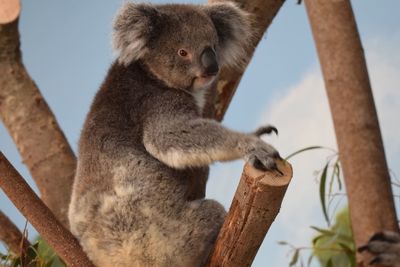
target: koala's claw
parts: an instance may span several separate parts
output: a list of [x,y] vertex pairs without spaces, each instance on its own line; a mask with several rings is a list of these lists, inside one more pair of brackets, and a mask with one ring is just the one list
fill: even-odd
[[282,176],[284,175],[278,168],[274,159],[276,157],[258,157],[258,156],[254,154],[250,156],[248,162],[255,168],[264,171],[273,170],[271,171],[276,171]]
[[367,244],[359,247],[357,251],[361,253],[367,251],[376,256],[370,261],[370,265],[379,264],[391,266],[400,266],[400,234],[393,232],[388,231],[384,231],[375,234],[371,237]]
[[400,234],[395,232],[389,231],[382,231],[384,232],[379,232],[374,234],[370,239],[369,242],[374,241],[384,241],[392,243],[400,243]]
[[271,134],[273,132],[277,135],[278,135],[278,131],[277,128],[271,125],[266,125],[268,126],[261,127],[257,129],[254,133],[257,137],[259,137],[265,134]]

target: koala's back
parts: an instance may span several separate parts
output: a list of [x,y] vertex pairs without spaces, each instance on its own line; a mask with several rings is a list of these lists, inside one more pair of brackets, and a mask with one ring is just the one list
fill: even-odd
[[[176,90],[168,90],[148,74],[138,62],[127,67],[118,64],[114,64],[93,103],[84,126],[80,140],[78,165],[69,215],[72,233],[77,236],[86,252],[97,266],[196,266],[204,260],[222,222],[224,213],[223,208],[217,203],[211,200],[187,201],[187,194],[192,180],[187,178],[191,175],[198,176],[200,172],[176,170],[168,167],[148,154],[142,142],[143,118],[150,117],[152,112],[172,112],[179,105],[187,112],[197,113],[195,108],[187,104],[194,100],[185,99],[185,94]],[[203,177],[196,177],[203,188],[208,172],[203,172]],[[166,103],[156,107],[154,103]],[[209,210],[215,210],[214,214],[209,214]],[[194,226],[197,231],[193,232]]]

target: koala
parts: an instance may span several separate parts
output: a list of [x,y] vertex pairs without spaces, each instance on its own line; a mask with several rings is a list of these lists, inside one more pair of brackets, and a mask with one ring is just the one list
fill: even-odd
[[69,211],[70,228],[93,263],[99,267],[166,266],[204,266],[226,215],[223,206],[214,200],[204,199],[209,164],[216,161],[227,161],[243,158],[258,168],[266,170],[276,169],[275,160],[279,158],[279,153],[270,145],[260,139],[260,135],[277,130],[270,125],[251,133],[241,133],[226,128],[219,123],[202,115],[207,98],[218,76],[221,67],[240,68],[246,60],[245,44],[251,37],[249,15],[233,4],[225,2],[205,5],[186,5],[176,4],[156,5],[136,3],[126,3],[116,17],[113,28],[113,43],[118,54],[92,104],[81,133],[77,168]]
[[374,264],[387,266],[400,267],[400,234],[395,232],[389,231],[385,231],[374,234],[365,246],[361,246],[357,251],[361,252],[367,251],[371,253],[375,256],[372,260],[370,264],[374,266]]

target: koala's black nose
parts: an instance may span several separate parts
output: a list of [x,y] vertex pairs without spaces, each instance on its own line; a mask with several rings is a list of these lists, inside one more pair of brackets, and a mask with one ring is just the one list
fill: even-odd
[[218,73],[219,69],[218,63],[217,61],[215,52],[210,48],[206,48],[203,52],[201,56],[201,62],[204,68],[205,72],[204,74],[208,76],[216,75]]

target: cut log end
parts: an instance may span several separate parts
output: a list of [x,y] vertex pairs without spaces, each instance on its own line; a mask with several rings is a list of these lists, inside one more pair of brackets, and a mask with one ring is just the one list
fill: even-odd
[[11,22],[18,18],[19,15],[21,10],[20,0],[0,0],[0,24],[6,24]]
[[262,186],[277,187],[288,185],[292,177],[292,170],[291,166],[287,161],[283,160],[276,161],[277,167],[280,172],[276,171],[264,171],[256,169],[247,163],[245,166],[243,175],[247,176],[249,180],[254,180],[257,184],[257,186],[264,187]]

